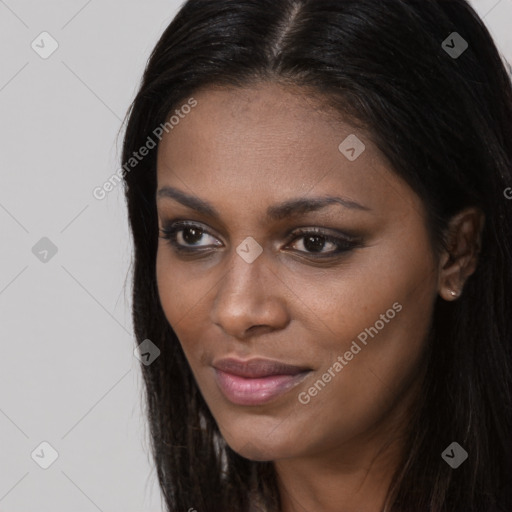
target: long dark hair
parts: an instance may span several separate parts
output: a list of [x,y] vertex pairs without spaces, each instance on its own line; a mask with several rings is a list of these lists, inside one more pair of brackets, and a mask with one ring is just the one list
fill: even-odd
[[[467,280],[461,299],[448,303],[438,297],[434,310],[426,378],[406,443],[406,456],[396,472],[388,493],[387,512],[492,512],[512,510],[511,474],[512,204],[505,191],[512,186],[512,87],[505,65],[485,25],[465,0],[187,0],[154,48],[147,65],[139,91],[129,111],[122,156],[125,164],[170,115],[202,88],[214,85],[242,87],[268,81],[301,87],[313,97],[321,99],[347,119],[367,129],[393,168],[424,201],[434,250],[444,248],[446,228],[451,217],[466,206],[477,206],[486,214],[480,257],[476,272]],[[156,205],[156,149],[123,175],[134,248],[133,285],[133,320],[137,343],[149,338],[162,352],[150,366],[142,365],[153,456],[168,511],[237,512],[248,510],[252,488],[269,510],[279,510],[280,504],[273,462],[250,461],[234,452],[223,440],[215,421],[199,391],[178,340],[160,305],[155,268],[158,234]],[[455,440],[470,454],[460,468],[452,469],[441,457],[442,451]],[[461,55],[451,55],[443,41],[453,48],[454,31],[469,45]]]

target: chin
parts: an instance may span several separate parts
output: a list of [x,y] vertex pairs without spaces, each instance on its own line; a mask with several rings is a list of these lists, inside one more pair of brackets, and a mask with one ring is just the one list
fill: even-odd
[[238,426],[237,422],[231,425],[229,429],[221,429],[221,434],[230,448],[241,456],[250,460],[257,461],[268,461],[292,457],[297,453],[298,442],[297,438],[287,431],[276,432],[280,422],[274,423],[269,429],[267,421],[264,427],[259,426],[257,421],[253,418],[249,423],[249,427]]
[[244,444],[234,446],[230,445],[231,449],[243,457],[250,460],[259,462],[272,461],[293,456],[293,453],[286,449],[281,448],[274,445],[270,445],[267,443],[258,443],[258,440],[255,439]]

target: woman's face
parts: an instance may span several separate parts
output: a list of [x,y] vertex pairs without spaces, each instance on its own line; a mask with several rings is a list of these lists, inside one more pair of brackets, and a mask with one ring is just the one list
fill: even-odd
[[[276,85],[267,84],[252,88],[231,90],[209,89],[193,95],[198,104],[163,137],[158,150],[157,203],[160,230],[175,227],[174,245],[160,237],[157,256],[157,282],[164,313],[179,339],[200,390],[228,444],[242,456],[260,461],[315,455],[360,447],[360,443],[405,422],[405,406],[423,369],[423,353],[438,285],[438,272],[427,233],[423,205],[412,189],[397,177],[365,133],[324,114],[311,101]],[[257,358],[271,363],[244,364]],[[173,225],[177,221],[187,221],[188,226]],[[224,360],[238,359],[238,366]]]

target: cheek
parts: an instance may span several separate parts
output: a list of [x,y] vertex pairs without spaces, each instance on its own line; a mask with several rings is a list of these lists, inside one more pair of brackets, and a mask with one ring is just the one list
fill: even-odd
[[[324,336],[319,336],[315,353],[321,357],[322,364],[301,392],[305,392],[300,398],[303,405],[301,428],[307,429],[313,419],[320,415],[329,417],[325,441],[342,433],[349,438],[379,421],[404,394],[420,372],[436,294],[436,282],[431,259],[427,257],[428,247],[418,244],[418,252],[400,253],[393,248],[382,247],[370,257],[361,260],[357,270],[340,272],[338,279],[330,280],[330,294],[322,287],[316,289],[315,296],[323,296],[323,300],[314,301],[316,316],[322,320]],[[317,443],[323,439],[319,435]]]
[[[301,402],[302,411],[294,417],[301,419],[293,426],[299,430],[315,432],[314,425],[318,417],[324,418],[322,431],[317,430],[310,440],[310,449],[318,449],[336,445],[340,438],[346,440],[370,431],[388,416],[396,405],[402,402],[421,370],[426,338],[429,324],[425,319],[430,312],[427,302],[421,305],[402,300],[395,301],[394,318],[389,313],[388,303],[377,309],[378,313],[359,321],[359,325],[351,330],[352,335],[340,338],[338,342],[326,350],[327,362],[301,392],[307,393],[294,397]],[[384,313],[388,323],[380,319],[380,311]],[[403,307],[399,312],[398,302]]]
[[178,288],[181,296],[187,290],[179,289],[176,277],[179,276],[173,269],[166,254],[169,250],[165,245],[165,241],[159,241],[159,246],[156,259],[156,276],[158,292],[161,305],[169,323],[173,326],[177,324],[177,320],[182,317],[184,301],[175,301]]
[[208,330],[209,309],[211,305],[212,296],[217,288],[213,272],[202,273],[204,277],[199,279],[195,276],[190,263],[183,262],[169,255],[171,250],[164,241],[160,241],[156,259],[156,274],[157,286],[160,300],[165,316],[178,338],[188,359],[199,358],[201,347],[194,341],[203,339],[202,334]]
[[190,278],[185,270],[175,260],[171,261],[169,254],[170,248],[167,247],[165,241],[159,241],[160,245],[157,253],[156,264],[156,277],[159,296],[163,311],[169,323],[178,336],[181,329],[186,328],[190,323],[190,316],[194,314],[194,310],[193,305],[201,298],[196,296],[194,280]]

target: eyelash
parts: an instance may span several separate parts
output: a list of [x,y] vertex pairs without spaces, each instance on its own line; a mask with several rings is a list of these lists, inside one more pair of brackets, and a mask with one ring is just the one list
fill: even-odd
[[[341,255],[361,245],[354,239],[330,235],[316,228],[310,228],[306,229],[302,228],[295,231],[292,235],[293,237],[289,243],[294,242],[299,239],[304,239],[310,236],[322,238],[327,243],[333,243],[338,249],[326,253],[320,252],[319,253],[308,251],[296,251],[300,253],[310,255],[317,259],[326,258]],[[198,224],[181,221],[170,224],[166,229],[160,229],[162,235],[159,237],[169,242],[176,252],[184,254],[197,254],[201,252],[208,252],[207,246],[197,249],[180,245],[176,239],[178,233],[189,228],[193,228],[199,230],[201,235],[214,236]]]

